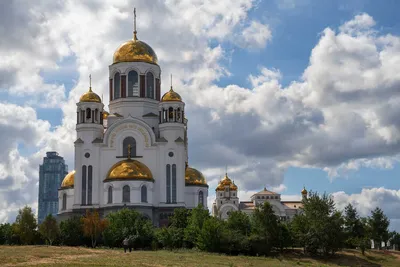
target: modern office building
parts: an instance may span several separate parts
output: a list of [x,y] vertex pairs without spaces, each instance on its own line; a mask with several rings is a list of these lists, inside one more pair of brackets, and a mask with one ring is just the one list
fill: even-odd
[[68,172],[68,167],[65,163],[63,157],[59,156],[57,152],[47,152],[43,160],[43,164],[39,167],[39,183],[38,206],[38,223],[40,224],[45,218],[49,213],[56,217],[58,210],[58,190],[61,184],[64,177]]

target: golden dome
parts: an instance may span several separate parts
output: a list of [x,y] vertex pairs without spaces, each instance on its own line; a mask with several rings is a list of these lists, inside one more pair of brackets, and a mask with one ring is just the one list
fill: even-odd
[[201,172],[193,168],[189,167],[187,167],[185,173],[185,184],[196,185],[207,185],[206,179],[205,178]]
[[181,102],[182,100],[181,96],[172,89],[172,85],[170,89],[167,93],[166,92],[163,96],[161,100],[161,102],[176,101],[177,101]]
[[89,91],[83,94],[80,98],[79,102],[95,102],[100,103],[102,102],[100,97],[95,93],[92,91],[91,87],[89,87]]
[[75,186],[74,185],[74,180],[75,170],[74,170],[70,172],[65,176],[65,177],[62,182],[61,187],[62,188],[66,188]]
[[115,52],[113,58],[113,63],[126,62],[145,62],[154,64],[158,64],[158,59],[156,54],[150,46],[144,42],[137,40],[136,36],[135,34],[134,38],[122,44]]
[[308,192],[305,188],[304,186],[303,189],[301,192],[302,195],[307,195],[308,193]]
[[237,187],[233,181],[229,178],[227,174],[225,174],[224,178],[220,181],[216,189],[216,191],[223,191],[225,190],[225,186],[229,186],[230,190],[237,190]]
[[149,168],[144,164],[136,160],[128,159],[118,162],[112,166],[108,173],[106,178],[105,181],[111,180],[128,179],[153,180],[153,177],[151,172]]
[[110,113],[104,110],[103,113],[103,120],[108,118],[109,114]]

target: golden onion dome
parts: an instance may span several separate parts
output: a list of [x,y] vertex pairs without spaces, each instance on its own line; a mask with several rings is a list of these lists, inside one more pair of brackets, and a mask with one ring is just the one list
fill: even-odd
[[173,90],[172,85],[170,89],[170,90],[163,95],[161,101],[162,102],[177,101],[181,102],[182,100],[181,96]]
[[104,110],[103,113],[103,120],[108,118],[109,114],[110,113]]
[[107,175],[105,181],[114,180],[133,180],[137,179],[142,180],[149,180],[153,181],[153,177],[151,172],[149,168],[144,164],[136,160],[128,159],[118,162],[112,166]]
[[307,195],[308,193],[308,192],[305,188],[304,186],[303,189],[301,192],[302,195]]
[[74,170],[70,172],[65,176],[65,177],[62,182],[61,187],[63,189],[67,188],[74,187],[74,180],[75,170]]
[[100,97],[95,93],[92,91],[91,87],[89,87],[89,91],[83,94],[80,98],[79,102],[95,102],[100,103],[102,102]]
[[193,168],[189,167],[187,167],[185,173],[185,184],[190,185],[207,185],[206,179],[205,178],[201,172]]
[[128,62],[144,62],[154,64],[158,64],[158,59],[156,54],[150,46],[144,42],[138,40],[135,32],[134,38],[122,44],[115,52],[113,58],[113,63]]
[[216,191],[223,191],[225,190],[225,186],[229,186],[230,190],[237,190],[237,187],[228,176],[229,175],[225,174],[224,178],[220,181],[216,189]]

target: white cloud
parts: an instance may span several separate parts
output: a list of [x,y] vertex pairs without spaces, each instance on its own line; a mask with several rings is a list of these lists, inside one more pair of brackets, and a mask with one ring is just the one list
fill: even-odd
[[373,210],[377,207],[381,208],[383,211],[393,223],[391,223],[391,229],[399,230],[399,225],[400,215],[398,212],[398,208],[400,204],[400,190],[396,190],[386,189],[383,187],[378,188],[362,189],[360,193],[348,194],[342,191],[333,193],[333,196],[338,209],[340,210],[344,210],[345,206],[350,203],[355,207],[361,216],[370,216],[372,210]]
[[271,30],[267,24],[263,24],[257,21],[251,21],[250,25],[244,29],[243,30],[241,36],[239,36],[237,42],[240,46],[248,48],[258,49],[265,48],[267,42],[271,40],[272,36]]

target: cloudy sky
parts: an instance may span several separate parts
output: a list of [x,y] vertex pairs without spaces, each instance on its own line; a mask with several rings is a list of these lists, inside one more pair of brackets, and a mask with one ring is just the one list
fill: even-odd
[[399,1],[337,0],[203,0],[130,1],[124,0],[46,1],[10,0],[1,2],[0,15],[0,173],[0,222],[14,221],[18,208],[27,204],[37,208],[38,168],[46,151],[56,150],[64,157],[72,170],[75,133],[76,102],[88,86],[88,75],[92,74],[94,90],[108,103],[108,66],[117,47],[132,36],[132,10],[136,6],[138,18],[138,37],[152,46],[157,53],[162,71],[162,92],[168,91],[169,73],[174,75],[174,87],[184,99],[189,123],[189,164],[206,174],[210,187],[209,206],[213,200],[216,185],[228,166],[228,174],[238,184],[242,201],[265,186],[279,192],[287,199],[298,199],[303,185],[314,191],[332,193],[340,209],[350,201],[366,216],[375,206],[381,206],[393,222],[391,228],[400,230],[400,213],[396,212],[400,201],[399,179],[400,127],[400,22],[396,18],[400,5]]

